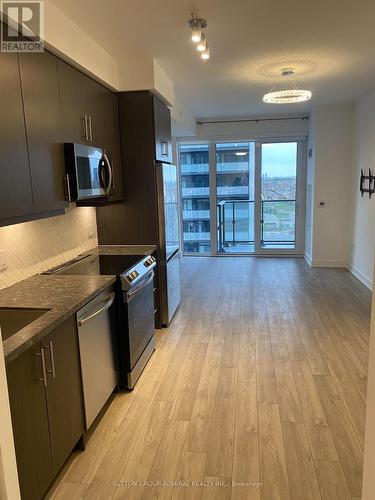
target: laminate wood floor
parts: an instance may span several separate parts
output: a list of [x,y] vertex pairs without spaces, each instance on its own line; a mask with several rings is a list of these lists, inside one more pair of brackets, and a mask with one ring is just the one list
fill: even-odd
[[85,452],[74,452],[50,496],[55,500],[98,499],[244,499],[343,500],[360,498],[363,458],[367,364],[370,323],[370,293],[348,271],[332,269],[310,269],[302,259],[287,258],[205,257],[184,257],[182,264],[182,303],[170,327],[157,332],[157,348],[134,391],[117,394],[89,441]]

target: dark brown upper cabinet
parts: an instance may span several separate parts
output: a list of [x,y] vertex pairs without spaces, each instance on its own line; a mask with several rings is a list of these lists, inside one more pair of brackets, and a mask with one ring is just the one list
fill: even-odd
[[83,410],[77,334],[74,316],[69,318],[52,332],[13,361],[7,367],[7,377],[16,455],[21,495],[23,500],[34,500],[43,498],[57,474],[84,432],[83,423]]
[[85,144],[102,147],[100,139],[100,121],[101,117],[100,102],[100,90],[101,86],[96,82],[68,64],[60,60],[58,62],[58,73],[60,89],[62,121],[63,125],[63,142],[74,142],[80,144]]
[[115,188],[114,194],[110,196],[109,201],[118,201],[123,199],[123,180],[120,135],[119,110],[118,96],[106,88],[101,87],[101,117],[99,129],[100,139],[100,143],[104,149],[110,153],[112,162]]
[[59,87],[57,75],[57,59],[49,52],[30,54],[19,54],[19,60],[26,129],[28,145],[34,207],[34,212],[45,212],[64,209],[67,205],[65,198],[65,187],[64,183],[65,171],[62,126],[60,104]]
[[171,132],[171,123],[170,110],[165,103],[155,96],[153,96],[153,106],[154,116],[155,136],[156,160],[163,162],[172,163],[172,155]]
[[0,219],[5,219],[24,216],[33,212],[33,202],[26,136],[23,111],[21,86],[17,54],[0,53],[0,87],[1,103],[0,128]]

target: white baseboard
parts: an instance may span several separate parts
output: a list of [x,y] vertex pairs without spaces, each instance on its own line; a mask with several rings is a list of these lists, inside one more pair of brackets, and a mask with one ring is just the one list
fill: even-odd
[[310,265],[312,266],[310,267],[332,268],[347,268],[348,266],[347,262],[346,261],[332,260],[326,260],[328,261],[320,260],[322,261],[316,260],[312,260]]
[[360,281],[371,291],[373,290],[373,283],[371,279],[370,279],[351,264],[348,264],[347,267],[348,270]]
[[373,281],[370,279],[351,264],[344,261],[319,261],[313,260],[309,254],[305,253],[304,257],[306,262],[310,267],[333,268],[345,268],[350,272],[363,284],[371,291],[373,290]]

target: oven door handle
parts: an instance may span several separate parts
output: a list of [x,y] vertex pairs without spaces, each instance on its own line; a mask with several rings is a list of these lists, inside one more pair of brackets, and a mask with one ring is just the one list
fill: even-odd
[[82,318],[78,321],[78,326],[82,326],[83,325],[87,322],[95,318],[107,310],[111,307],[115,299],[115,292],[112,292],[107,302],[100,308],[96,311],[90,315]]
[[127,294],[127,301],[131,300],[131,299],[148,285],[153,280],[154,276],[154,272],[152,272],[150,276],[144,283],[133,290],[128,291]]
[[107,153],[103,153],[103,157],[105,161],[108,171],[108,183],[106,189],[106,194],[108,195],[110,192],[112,187],[112,183],[113,177],[112,167],[109,160],[107,155],[105,154]]

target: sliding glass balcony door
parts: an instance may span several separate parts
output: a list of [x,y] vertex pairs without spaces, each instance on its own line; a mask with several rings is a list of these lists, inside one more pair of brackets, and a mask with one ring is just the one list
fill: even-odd
[[254,225],[255,191],[255,142],[245,143],[216,143],[216,195],[217,217],[217,253],[253,253],[255,249]]
[[259,250],[268,253],[280,250],[287,254],[290,250],[296,250],[300,246],[297,219],[297,199],[299,174],[298,163],[298,142],[285,142],[277,143],[261,143],[260,172],[260,240]]
[[214,254],[302,254],[304,237],[305,171],[306,154],[304,140],[287,140],[283,141],[223,142],[199,144],[180,144],[179,156],[182,208],[181,206],[183,248],[185,253]]

